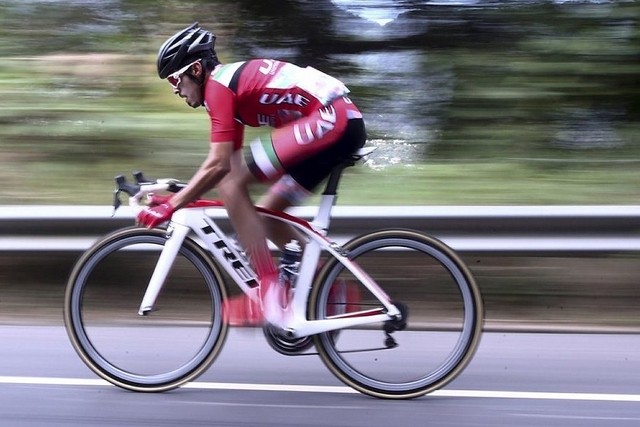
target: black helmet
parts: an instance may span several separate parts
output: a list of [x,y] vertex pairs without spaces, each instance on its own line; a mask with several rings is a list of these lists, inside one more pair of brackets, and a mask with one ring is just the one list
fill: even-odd
[[188,27],[178,32],[167,40],[159,49],[157,61],[157,67],[159,78],[164,79],[181,68],[198,59],[212,58],[216,58],[216,54],[214,48],[216,38],[214,34],[200,28],[197,21]]

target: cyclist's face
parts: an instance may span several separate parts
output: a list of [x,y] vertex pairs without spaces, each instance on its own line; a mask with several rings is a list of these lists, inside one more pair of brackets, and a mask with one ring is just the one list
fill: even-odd
[[199,63],[194,63],[191,68],[184,73],[180,75],[176,82],[175,87],[172,83],[174,93],[185,99],[186,103],[193,108],[197,108],[203,104],[203,92],[201,87],[194,78],[199,76],[203,71],[203,69]]

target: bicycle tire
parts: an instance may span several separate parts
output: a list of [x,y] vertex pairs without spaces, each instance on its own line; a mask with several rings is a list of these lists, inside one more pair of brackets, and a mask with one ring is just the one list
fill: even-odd
[[[333,374],[344,383],[365,394],[384,399],[405,399],[419,397],[442,387],[458,376],[470,361],[479,343],[484,317],[481,294],[469,270],[453,250],[437,239],[412,230],[397,229],[378,231],[355,238],[343,246],[349,258],[356,261],[389,295],[392,300],[408,315],[396,325],[385,324],[340,330],[339,338],[330,332],[314,335],[314,342],[320,358]],[[309,302],[310,319],[323,319],[331,316],[331,288],[342,280],[359,290],[350,292],[358,298],[349,302],[348,312],[382,306],[344,267],[337,259],[332,257],[324,266],[314,283]],[[385,326],[391,326],[391,333],[385,333]]]
[[138,309],[151,274],[166,238],[166,230],[131,227],[113,232],[96,243],[79,258],[68,280],[64,303],[64,316],[65,326],[72,345],[85,364],[97,375],[115,385],[129,390],[145,392],[158,392],[170,390],[196,378],[206,370],[216,358],[226,339],[228,326],[222,317],[222,308],[227,295],[219,270],[205,251],[188,237],[181,247],[156,304],[158,310],[144,316],[138,315]]

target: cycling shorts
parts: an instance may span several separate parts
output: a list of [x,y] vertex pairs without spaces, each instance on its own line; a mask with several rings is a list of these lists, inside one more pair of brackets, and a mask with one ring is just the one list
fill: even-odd
[[333,168],[364,145],[366,138],[364,121],[356,106],[346,97],[341,97],[325,107],[321,108],[308,116],[299,119],[274,130],[269,134],[252,142],[248,151],[246,160],[251,173],[261,182],[270,182],[288,173],[298,184],[307,190],[311,191],[328,176]]

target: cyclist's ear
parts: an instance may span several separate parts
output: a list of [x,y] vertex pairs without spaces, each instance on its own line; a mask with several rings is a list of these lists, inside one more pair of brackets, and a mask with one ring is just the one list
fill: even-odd
[[199,78],[203,75],[204,71],[204,68],[200,62],[197,62],[193,64],[191,68],[191,74],[197,78]]

